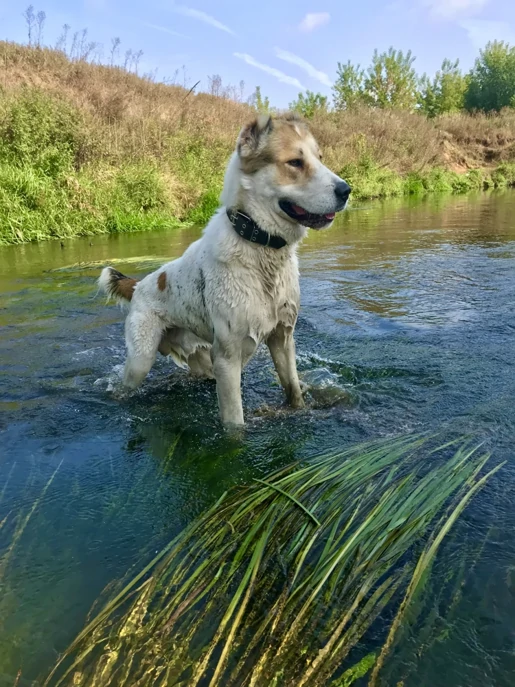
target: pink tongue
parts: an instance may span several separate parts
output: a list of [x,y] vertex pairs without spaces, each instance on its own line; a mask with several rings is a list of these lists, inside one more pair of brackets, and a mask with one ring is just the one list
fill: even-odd
[[326,215],[325,213],[325,218],[329,220],[333,220],[335,217],[335,213],[327,213]]
[[305,210],[301,207],[297,205],[293,204],[292,203],[292,207],[296,214],[300,215],[304,215],[307,214]]

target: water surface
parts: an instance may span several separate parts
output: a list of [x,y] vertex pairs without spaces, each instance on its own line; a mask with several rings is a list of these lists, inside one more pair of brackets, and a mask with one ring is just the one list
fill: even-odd
[[442,551],[434,571],[429,605],[437,616],[445,612],[437,591],[452,569],[457,543],[467,542],[471,553],[451,610],[441,621],[442,635],[421,650],[407,638],[392,659],[384,684],[424,687],[499,687],[512,685],[515,672],[515,418],[515,193],[354,206],[329,232],[312,232],[300,250],[302,307],[297,333],[299,368],[312,389],[310,408],[297,414],[287,411],[266,350],[260,350],[244,375],[244,403],[249,423],[242,441],[226,435],[218,423],[214,384],[194,381],[161,357],[141,390],[122,401],[110,391],[124,357],[122,312],[96,295],[94,282],[102,264],[110,263],[129,275],[140,276],[181,253],[199,234],[200,229],[113,236],[0,249],[0,524],[0,557],[17,535],[16,546],[0,566],[0,685],[26,684],[44,674],[82,626],[94,600],[109,582],[141,564],[228,487],[333,446],[344,446],[366,439],[424,430],[472,433],[492,450],[496,461],[507,460],[506,466],[468,510]]

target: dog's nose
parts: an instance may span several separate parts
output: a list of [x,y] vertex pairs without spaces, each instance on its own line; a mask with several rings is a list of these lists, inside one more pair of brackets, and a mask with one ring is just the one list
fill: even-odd
[[338,200],[344,203],[348,200],[352,189],[350,187],[345,181],[341,180],[336,183],[334,191],[336,196]]

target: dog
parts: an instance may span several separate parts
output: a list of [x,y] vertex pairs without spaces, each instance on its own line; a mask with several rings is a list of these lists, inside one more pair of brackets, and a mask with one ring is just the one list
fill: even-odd
[[215,379],[221,419],[225,426],[242,426],[244,422],[241,388],[241,372],[260,344],[265,341],[290,405],[297,410],[305,405],[296,367],[294,333],[300,302],[297,248],[309,228],[324,229],[331,225],[337,213],[346,207],[351,190],[346,182],[324,166],[319,148],[306,123],[292,113],[278,116],[259,115],[242,129],[226,171],[220,207],[205,229],[201,238],[192,244],[179,259],[170,262],[138,282],[109,267],[103,269],[98,284],[108,297],[130,306],[125,325],[127,356],[124,371],[124,386],[136,389],[149,372],[159,351],[196,376]]

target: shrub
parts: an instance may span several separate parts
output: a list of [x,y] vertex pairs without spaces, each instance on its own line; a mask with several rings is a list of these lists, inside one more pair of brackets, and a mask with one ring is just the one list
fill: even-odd
[[78,170],[93,154],[94,138],[85,123],[83,114],[74,106],[56,96],[50,96],[36,89],[22,88],[15,96],[6,100],[0,113],[0,153],[4,159],[8,159],[12,164],[21,165],[29,164],[54,177],[73,166]]
[[166,194],[161,179],[157,170],[153,165],[144,163],[125,166],[117,174],[115,181],[114,199],[116,204],[122,204],[137,212],[145,212],[164,208],[167,204]]

